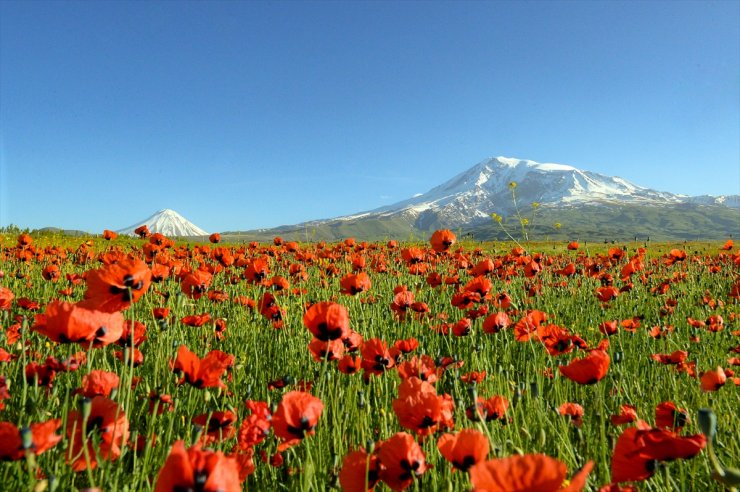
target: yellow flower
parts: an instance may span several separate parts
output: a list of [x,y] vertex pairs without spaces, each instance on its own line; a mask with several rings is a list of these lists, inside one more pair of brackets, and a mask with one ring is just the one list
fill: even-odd
[[503,218],[502,216],[496,213],[492,213],[491,216],[494,221],[500,223],[502,222]]
[[510,189],[515,189],[517,186],[517,182],[515,181],[513,181],[509,183],[508,186]]
[[539,208],[540,204],[539,202],[533,202],[532,204],[532,208],[535,209]]
[[560,229],[562,227],[561,223],[558,222],[554,224],[554,226],[556,229]]
[[524,225],[525,226],[529,224],[529,220],[527,218],[523,218],[520,220],[521,224],[522,225]]

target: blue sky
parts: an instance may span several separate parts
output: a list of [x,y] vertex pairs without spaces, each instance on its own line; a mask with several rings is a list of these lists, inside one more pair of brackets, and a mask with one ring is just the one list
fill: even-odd
[[268,227],[342,215],[379,207],[425,191],[486,158],[499,155],[570,164],[581,169],[618,176],[655,189],[688,194],[740,194],[740,1],[688,2],[502,2],[23,2],[0,1],[0,223],[35,228],[53,225],[96,232],[125,227],[162,208],[173,208],[207,231],[221,231]]

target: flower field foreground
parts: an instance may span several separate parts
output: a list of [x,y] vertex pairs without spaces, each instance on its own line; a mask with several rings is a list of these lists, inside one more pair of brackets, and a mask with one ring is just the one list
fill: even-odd
[[0,487],[4,490],[154,490],[158,491],[325,490],[627,491],[718,490],[737,485],[735,473],[721,468],[740,465],[738,430],[740,343],[740,257],[733,244],[640,245],[587,247],[577,244],[532,244],[529,251],[502,243],[460,245],[451,231],[437,231],[426,244],[367,244],[348,239],[338,244],[299,244],[275,239],[274,244],[225,245],[213,234],[210,244],[181,244],[142,229],[136,242],[107,232],[102,239],[56,244],[24,234],[0,241]]

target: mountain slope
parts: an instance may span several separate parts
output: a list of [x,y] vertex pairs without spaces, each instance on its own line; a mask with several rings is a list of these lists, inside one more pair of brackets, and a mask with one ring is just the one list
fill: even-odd
[[355,220],[361,218],[382,217],[401,214],[409,219],[415,218],[414,225],[423,230],[428,229],[427,223],[437,222],[453,228],[489,220],[490,214],[510,215],[515,212],[514,201],[509,183],[517,183],[515,191],[517,204],[522,209],[527,209],[534,201],[543,206],[570,206],[604,204],[630,204],[665,205],[685,203],[716,204],[739,207],[737,197],[689,197],[653,190],[636,185],[624,179],[580,170],[568,165],[538,162],[502,157],[496,157],[481,162],[459,175],[421,195],[387,206],[359,214],[340,218],[337,220]]
[[240,237],[266,238],[271,235],[282,235],[296,240],[317,239],[338,239],[349,236],[365,239],[423,237],[435,229],[444,228],[467,231],[477,237],[495,233],[491,228],[491,212],[512,218],[516,211],[510,183],[515,182],[516,203],[524,216],[531,216],[533,202],[539,203],[540,225],[552,220],[564,224],[563,230],[550,232],[576,237],[582,232],[596,237],[609,230],[625,235],[648,235],[670,239],[685,238],[687,234],[704,237],[724,237],[740,229],[740,195],[715,197],[711,196],[692,197],[644,188],[620,177],[611,177],[578,169],[569,165],[538,162],[502,157],[485,160],[425,193],[391,205],[352,215],[265,230],[242,233]]
[[152,234],[158,232],[169,237],[202,236],[208,235],[209,233],[195,225],[173,210],[167,209],[163,209],[144,220],[140,221],[129,227],[116,231],[120,234],[127,235],[134,235],[134,230],[142,225],[146,225]]

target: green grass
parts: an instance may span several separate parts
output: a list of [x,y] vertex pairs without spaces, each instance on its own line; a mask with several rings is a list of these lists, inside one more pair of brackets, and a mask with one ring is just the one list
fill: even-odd
[[[410,275],[392,250],[365,251],[368,258],[382,251],[395,275],[370,271],[372,291],[353,297],[339,295],[339,278],[350,269],[350,255],[337,247],[337,258],[306,263],[309,279],[291,286],[307,291],[276,296],[286,313],[284,328],[275,330],[258,312],[231,302],[215,303],[204,297],[196,301],[183,296],[175,278],[151,286],[146,295],[125,312],[126,318],[140,321],[148,326],[144,365],[135,369],[112,356],[113,346],[90,350],[87,364],[75,372],[58,373],[51,390],[25,382],[23,364],[37,357],[63,359],[83,348],[73,345],[56,345],[29,329],[23,329],[21,341],[11,344],[0,334],[0,346],[19,358],[0,365],[0,372],[10,383],[10,395],[0,419],[20,425],[62,417],[81,403],[73,393],[90,369],[104,369],[121,375],[122,386],[114,398],[123,405],[134,433],[156,439],[156,445],[139,453],[127,448],[116,462],[102,460],[99,469],[75,474],[64,462],[67,439],[37,458],[38,468],[56,490],[77,490],[94,484],[104,490],[150,490],[174,440],[184,439],[188,446],[198,438],[190,419],[202,413],[231,409],[242,420],[246,415],[245,399],[276,403],[295,383],[282,390],[268,390],[268,383],[285,377],[314,384],[311,392],[325,403],[324,410],[315,434],[284,453],[285,465],[276,468],[260,461],[258,453],[274,454],[278,441],[272,436],[257,447],[256,470],[244,483],[247,490],[325,490],[337,488],[342,459],[349,451],[389,437],[402,430],[392,408],[400,378],[394,370],[364,383],[361,375],[342,375],[333,363],[315,363],[306,347],[312,338],[301,322],[306,303],[334,299],[348,308],[352,327],[366,339],[378,337],[389,342],[415,336],[421,343],[415,355],[451,356],[464,361],[464,367],[445,371],[436,386],[438,394],[449,393],[455,401],[455,430],[484,427],[465,418],[465,408],[472,403],[470,387],[458,379],[461,373],[486,370],[488,378],[475,389],[480,396],[502,395],[512,401],[506,426],[494,421],[486,425],[492,448],[489,458],[522,453],[544,453],[566,462],[570,475],[589,460],[596,462],[588,484],[592,489],[609,482],[611,450],[622,429],[612,426],[609,419],[626,402],[637,406],[639,417],[653,424],[655,405],[669,399],[690,412],[691,420],[683,434],[698,433],[697,409],[710,406],[718,416],[718,452],[724,463],[740,465],[740,440],[735,438],[739,391],[730,381],[717,392],[702,393],[698,380],[650,360],[650,354],[686,350],[699,371],[727,365],[730,348],[738,345],[738,304],[727,296],[739,270],[728,258],[717,260],[722,270],[714,274],[693,258],[669,267],[662,264],[661,254],[677,245],[706,264],[708,255],[715,259],[720,243],[649,244],[646,265],[650,273],[645,284],[635,279],[633,290],[602,306],[593,295],[600,281],[580,274],[564,280],[551,272],[571,260],[579,262],[605,252],[610,245],[594,244],[582,249],[583,259],[564,249],[565,242],[529,244],[530,253],[541,252],[554,260],[535,280],[522,277],[520,268],[508,284],[493,276],[495,294],[504,290],[513,297],[515,310],[538,309],[549,313],[555,323],[581,335],[593,347],[603,338],[597,328],[602,321],[642,316],[642,327],[634,334],[623,331],[609,339],[612,364],[606,378],[593,386],[581,386],[560,376],[556,368],[574,356],[550,357],[537,342],[517,343],[510,329],[491,336],[481,331],[482,318],[474,321],[471,336],[440,335],[431,330],[436,314],[447,313],[453,323],[465,314],[450,304],[454,287],[428,288],[422,276]],[[17,306],[18,297],[28,297],[46,305],[67,282],[50,283],[39,274],[54,255],[25,264],[13,259],[14,237],[0,242],[3,251],[0,286],[8,288],[17,296],[10,310],[0,311],[0,323],[6,330],[17,316],[29,315]],[[182,343],[201,356],[216,348],[237,356],[225,391],[179,386],[169,364]],[[671,463],[639,487],[642,491],[685,490],[723,490],[710,477],[709,462],[703,453],[694,459]],[[467,474],[453,471],[436,449],[436,435],[421,442],[431,468],[412,486],[419,490],[470,490]],[[430,319],[398,321],[389,308],[395,286],[406,285],[431,308]],[[2,490],[31,490],[42,478],[30,478],[26,461],[0,463]],[[233,267],[216,275],[210,288],[259,300],[266,287],[230,281],[244,271]],[[298,254],[263,247],[245,252],[250,258],[271,251],[271,274],[289,278],[288,264],[300,261]],[[225,339],[216,339],[212,323],[200,328],[184,326],[179,320],[186,315],[207,312],[228,322]],[[158,416],[149,414],[147,396],[152,389],[174,397],[175,409]],[[685,318],[705,319],[715,313],[725,318],[725,330],[715,333],[689,328]],[[512,243],[463,243],[466,255],[478,246],[485,257],[500,258],[511,249]],[[563,402],[579,402],[585,411],[580,429],[556,412]],[[677,271],[687,275],[663,296],[652,294],[649,289]],[[162,328],[152,317],[153,307],[169,306],[173,320]],[[666,339],[655,340],[646,331],[654,325],[674,325],[675,329]],[[61,261],[62,275],[101,266],[97,263],[81,266]],[[120,239],[111,244],[137,252],[143,241]],[[668,298],[679,301],[672,315],[661,316],[660,309]],[[446,259],[429,268],[446,275],[456,266]],[[541,294],[530,298],[525,290],[535,281],[542,284]],[[702,299],[706,292],[725,306],[710,309]],[[232,439],[212,446],[229,454],[236,441]],[[335,264],[341,274],[325,277],[326,265]],[[85,285],[75,287],[70,300],[81,300]],[[81,240],[67,238],[70,257]],[[455,270],[463,284],[471,278],[466,270]],[[314,243],[304,243],[299,252],[316,252]],[[620,264],[609,269],[618,287]],[[631,255],[643,242],[624,244]],[[41,249],[59,239],[38,239]],[[122,383],[141,378],[134,390]],[[100,249],[110,245],[96,238],[94,247]],[[554,380],[543,376],[547,368],[555,373]],[[621,362],[614,361],[616,351],[624,354]],[[540,395],[530,395],[533,383]],[[689,341],[695,333],[702,341]],[[372,296],[377,302],[360,302]]]

